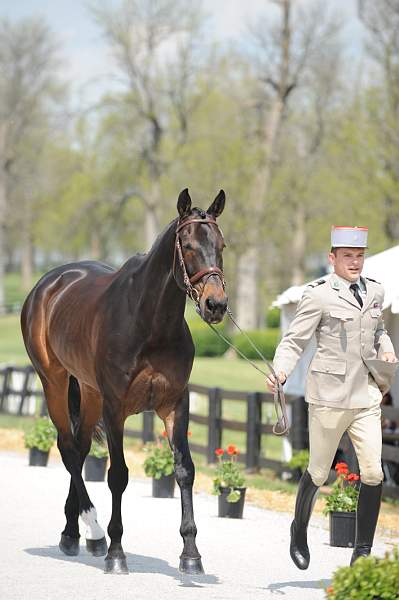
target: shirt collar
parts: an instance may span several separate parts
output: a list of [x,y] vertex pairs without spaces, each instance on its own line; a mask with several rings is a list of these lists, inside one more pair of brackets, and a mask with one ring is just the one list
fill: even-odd
[[349,289],[350,285],[354,284],[358,285],[361,291],[365,291],[366,287],[364,282],[362,278],[360,276],[356,281],[352,282],[351,282],[334,273],[335,276],[340,283],[344,285]]

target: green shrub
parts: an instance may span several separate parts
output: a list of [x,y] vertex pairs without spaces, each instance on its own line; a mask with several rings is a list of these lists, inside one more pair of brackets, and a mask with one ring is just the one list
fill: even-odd
[[[203,356],[210,357],[223,355],[229,347],[206,323],[200,323],[189,324],[190,329],[195,347],[195,352],[196,356]],[[230,340],[231,338],[225,331],[224,324],[215,327],[221,332],[223,336]]]
[[157,443],[149,444],[145,447],[145,451],[149,454],[148,455],[144,462],[144,470],[146,475],[155,479],[159,479],[163,476],[170,476],[174,471],[174,460],[172,452],[166,438],[162,439],[159,439]]
[[93,438],[89,454],[89,455],[98,458],[103,458],[108,457],[108,450],[106,444],[100,443],[94,439]]
[[278,307],[268,308],[266,315],[266,326],[269,328],[279,328],[280,326],[280,319],[281,311]]
[[[270,329],[268,330],[256,330],[247,332],[248,335],[266,359],[271,360],[273,359],[275,351],[279,341],[279,330],[275,329]],[[234,345],[250,359],[261,359],[244,334],[239,334],[234,337],[233,341]]]
[[36,419],[32,428],[25,433],[24,440],[26,448],[36,448],[44,452],[48,452],[53,445],[57,437],[57,432],[49,417],[41,417]]
[[335,571],[331,584],[326,591],[326,597],[330,600],[398,600],[399,596],[399,552],[396,546],[391,555],[387,552],[382,560],[373,556],[358,559],[352,567],[341,567]]
[[299,451],[295,451],[292,457],[288,463],[288,466],[292,469],[299,468],[303,474],[304,470],[305,471],[309,463],[309,450],[305,449]]

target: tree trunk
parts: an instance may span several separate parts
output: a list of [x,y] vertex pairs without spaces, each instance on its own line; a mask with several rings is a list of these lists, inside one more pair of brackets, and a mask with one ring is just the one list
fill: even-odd
[[292,253],[291,255],[293,263],[291,285],[303,285],[305,278],[305,265],[306,243],[306,229],[305,231],[306,215],[305,206],[301,203],[296,207],[294,216],[295,224],[294,233],[292,241]]
[[0,123],[0,314],[5,314],[5,308],[5,244],[6,222],[6,204],[7,200],[6,189],[6,168],[5,145],[5,138],[6,130],[4,123]]

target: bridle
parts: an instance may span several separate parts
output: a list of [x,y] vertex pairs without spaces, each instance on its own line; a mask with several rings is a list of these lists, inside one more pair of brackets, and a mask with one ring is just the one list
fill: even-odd
[[188,275],[179,238],[179,232],[185,227],[190,224],[195,223],[205,224],[206,223],[216,226],[223,239],[223,235],[215,219],[208,215],[207,215],[202,218],[189,218],[182,221],[178,221],[175,234],[175,242],[173,266],[173,274],[177,284],[177,280],[175,271],[176,267],[176,254],[183,274],[184,290],[197,306],[199,304],[202,294],[193,286],[201,280],[204,286],[210,277],[215,276],[219,277],[224,290],[225,288],[225,281],[223,272],[218,266],[211,266],[202,269],[190,277]]

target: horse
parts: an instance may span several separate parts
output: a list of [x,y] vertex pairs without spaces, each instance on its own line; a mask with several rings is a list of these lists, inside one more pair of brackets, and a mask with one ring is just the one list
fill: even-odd
[[[95,556],[105,556],[104,572],[115,574],[129,573],[122,545],[121,499],[128,482],[128,472],[123,449],[124,424],[127,416],[153,410],[163,421],[174,459],[176,481],[180,489],[182,513],[180,531],[184,543],[179,565],[180,572],[191,574],[204,573],[196,541],[197,528],[194,519],[192,489],[195,473],[187,438],[189,415],[188,383],[194,356],[194,346],[184,315],[187,294],[195,301],[200,316],[206,323],[218,323],[223,319],[227,306],[222,257],[224,239],[216,220],[225,207],[225,194],[222,189],[206,211],[193,206],[186,188],[179,194],[177,204],[178,215],[157,238],[148,254],[135,254],[118,270],[96,261],[75,262],[54,268],[41,278],[26,298],[21,315],[21,326],[27,352],[42,383],[49,415],[57,430],[57,444],[64,464],[70,475],[70,486],[65,505],[66,524],[59,543],[60,551],[73,557],[79,554],[79,515],[86,526],[86,549]],[[107,531],[110,539],[109,547],[82,477],[82,466],[90,448],[93,433],[102,419],[111,459],[107,479],[112,496],[112,512]]]

